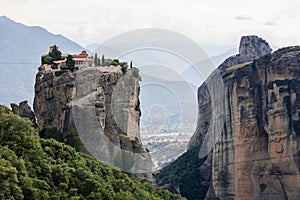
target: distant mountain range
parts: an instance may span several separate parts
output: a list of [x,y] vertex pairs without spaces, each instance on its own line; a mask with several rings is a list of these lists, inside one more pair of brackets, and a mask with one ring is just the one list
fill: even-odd
[[12,20],[5,16],[1,16],[0,21],[0,45],[0,104],[8,105],[12,102],[19,102],[23,100],[28,100],[30,104],[32,104],[34,91],[35,74],[40,63],[40,58],[42,54],[48,53],[49,46],[56,44],[62,52],[75,53],[81,52],[84,48],[78,44],[61,35],[56,35],[49,32],[45,29],[37,26],[27,26]]
[[[94,43],[87,46],[85,48],[65,37],[61,35],[48,32],[46,29],[38,26],[28,26],[14,21],[3,15],[0,19],[0,30],[1,28],[0,37],[0,104],[8,105],[12,102],[19,102],[24,100],[28,100],[31,106],[33,102],[35,76],[37,69],[40,64],[40,58],[42,54],[48,53],[49,46],[56,44],[62,52],[73,53],[78,53],[85,49],[92,51],[100,47],[105,55],[105,57],[109,56],[110,49],[104,49],[98,44]],[[185,78],[192,85],[196,86],[195,89],[199,84],[199,77],[195,75],[192,69],[187,68],[187,70],[183,71],[180,63],[168,57],[164,59],[171,67]],[[139,65],[141,60],[145,61],[146,60],[157,61],[156,63],[162,62],[160,58],[155,54],[151,55],[148,52],[147,55],[136,55],[136,58],[132,58],[134,65]],[[237,51],[235,48],[225,53],[217,56],[212,56],[209,61],[204,61],[201,65],[207,62],[213,63],[216,67],[220,63],[227,57]],[[177,77],[171,77],[170,80],[177,80]],[[166,76],[170,76],[169,72]],[[201,78],[200,81],[205,79]],[[170,59],[173,62],[169,62]]]
[[234,55],[238,53],[238,48],[233,48],[229,50],[225,51],[225,53],[219,54],[213,56],[209,56],[203,47],[203,52],[198,52],[200,53],[199,58],[200,60],[196,63],[189,63],[184,59],[180,56],[173,54],[170,50],[170,52],[158,49],[141,48],[137,50],[127,52],[126,54],[120,53],[118,49],[113,48],[113,46],[109,46],[95,43],[93,43],[85,47],[90,50],[97,52],[98,55],[104,55],[109,58],[117,58],[123,61],[132,62],[135,67],[141,68],[142,71],[148,68],[147,71],[152,71],[152,75],[158,77],[156,78],[165,79],[171,81],[182,79],[197,87],[206,79],[208,75],[228,57]]

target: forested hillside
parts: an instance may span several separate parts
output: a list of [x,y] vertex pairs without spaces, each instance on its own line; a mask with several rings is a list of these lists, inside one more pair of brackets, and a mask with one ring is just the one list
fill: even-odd
[[38,131],[33,128],[31,122],[13,114],[8,108],[0,105],[0,199],[80,199],[178,199],[182,198],[163,190],[155,188],[152,184],[146,181],[141,181],[108,166],[87,155],[77,152],[73,148],[69,146],[51,139],[38,139]]

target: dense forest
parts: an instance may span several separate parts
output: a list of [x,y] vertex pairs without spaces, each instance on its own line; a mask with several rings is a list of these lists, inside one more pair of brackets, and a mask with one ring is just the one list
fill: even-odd
[[[157,173],[155,178],[158,186],[167,188],[174,193],[179,193],[188,199],[199,200],[205,199],[206,193],[208,189],[209,185],[204,183],[210,181],[204,181],[200,173],[199,168],[207,157],[200,159],[198,155],[199,155],[200,145],[186,152],[182,155],[175,161],[171,163],[167,166],[163,168]],[[210,176],[209,172],[204,176]]]
[[121,172],[106,165],[85,154],[78,152],[70,146],[51,139],[40,139],[38,135],[38,130],[34,129],[30,121],[15,115],[6,107],[0,105],[0,199],[68,199],[76,200],[87,199],[178,199],[182,199],[180,196],[172,194],[167,191],[156,188],[152,184],[147,181],[142,181],[135,178],[128,174]]

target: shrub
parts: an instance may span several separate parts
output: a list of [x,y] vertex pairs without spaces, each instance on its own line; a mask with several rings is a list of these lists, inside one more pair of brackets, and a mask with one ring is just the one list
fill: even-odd
[[127,71],[128,66],[127,62],[122,62],[120,63],[119,63],[122,68],[122,71],[124,75]]
[[52,138],[56,140],[61,142],[63,141],[63,137],[62,133],[61,133],[55,128],[46,128],[42,130],[41,130],[39,134],[41,138],[49,139]]
[[51,56],[47,55],[43,55],[41,58],[41,63],[44,64],[51,64],[53,60]]
[[82,151],[83,147],[83,144],[75,129],[73,128],[69,131],[68,131],[64,140],[65,143],[75,148],[75,150],[79,152]]
[[69,71],[67,70],[61,70],[59,71],[55,71],[55,76],[58,77],[67,72]]
[[61,70],[68,70],[68,67],[61,67]]
[[123,74],[124,75],[127,71],[128,66],[126,65],[127,66],[122,66],[122,70]]
[[118,66],[120,63],[118,59],[114,59],[111,63],[111,65],[116,66]]

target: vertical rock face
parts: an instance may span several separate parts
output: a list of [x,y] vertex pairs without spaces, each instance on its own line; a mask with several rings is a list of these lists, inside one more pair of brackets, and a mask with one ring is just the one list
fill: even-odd
[[[139,120],[140,116],[139,99],[139,82],[138,77],[133,76],[133,73],[137,73],[136,69],[131,69],[124,75],[119,67],[111,68],[103,68],[102,71],[97,70],[97,74],[93,71],[80,72],[80,71],[73,73],[67,72],[57,78],[52,70],[40,70],[36,77],[35,89],[34,108],[40,129],[55,127],[61,132],[65,132],[76,127],[73,120],[72,105],[74,98],[81,99],[89,97],[93,98],[95,113],[101,127],[107,136],[115,137],[121,134],[128,136],[132,139],[139,138]],[[74,88],[76,82],[77,86],[76,97],[74,94]],[[97,82],[93,84],[89,81]],[[93,96],[88,96],[92,94]]]
[[75,77],[75,73],[66,73],[58,77],[56,77],[53,71],[40,70],[36,75],[35,90],[34,105],[33,105],[39,127],[42,130],[46,128],[55,128],[61,132],[65,132],[75,127],[74,126],[71,110],[72,102],[72,95]]
[[[123,149],[131,153],[143,154],[145,160],[151,161],[149,154],[145,152],[140,141],[139,125],[141,112],[140,113],[139,92],[140,91],[138,69],[134,68],[128,70],[124,75],[120,66],[102,67],[95,67],[77,71],[73,73],[69,72],[64,73],[60,76],[56,76],[54,71],[50,69],[46,67],[41,67],[36,77],[35,89],[34,108],[39,126],[41,130],[48,128],[55,128],[63,134],[75,127],[84,144],[87,151],[94,156],[93,151],[99,151],[98,155],[105,155],[110,164],[116,162],[115,157],[118,152]],[[100,133],[105,133],[101,141],[97,141]],[[108,140],[109,144],[102,144],[103,140]],[[144,178],[151,178],[148,173]],[[134,164],[132,168],[136,167]]]
[[[188,152],[180,157],[158,175],[159,179],[157,182],[177,186],[180,192],[182,188],[182,184],[189,183],[190,190],[183,195],[191,199],[213,199],[252,199],[256,200],[269,199],[300,199],[300,84],[300,47],[292,47],[279,50],[271,54],[271,49],[265,41],[255,36],[246,36],[241,39],[239,54],[231,57],[224,61],[219,67],[198,90],[198,104],[199,108],[197,128],[189,143]],[[171,172],[181,167],[179,160],[189,160],[202,159],[201,152],[202,147],[208,147],[213,142],[213,148],[208,151],[204,161],[181,168],[181,174],[189,174],[184,172],[193,172],[197,180],[188,179],[181,177],[182,182],[176,183],[164,181],[175,175]],[[216,127],[214,110],[222,111],[223,121]],[[224,90],[211,89],[216,87],[218,73],[224,84]],[[188,156],[198,147],[199,153]],[[209,139],[209,136],[216,136],[214,141]],[[194,196],[189,194],[198,191]],[[210,182],[209,189],[205,186]]]
[[[225,60],[198,89],[198,118],[196,130],[189,143],[187,152],[181,156],[174,162],[165,168],[163,168],[157,176],[157,182],[159,186],[173,188],[178,188],[179,193],[189,199],[204,199],[206,195],[210,199],[241,199],[236,197],[236,192],[235,187],[239,184],[235,180],[235,176],[234,172],[236,168],[235,163],[236,157],[235,137],[236,129],[234,120],[239,121],[240,117],[233,119],[234,112],[236,108],[232,103],[228,103],[232,97],[237,92],[235,87],[241,87],[243,90],[238,91],[237,97],[239,101],[243,100],[244,93],[251,92],[252,98],[256,99],[254,103],[248,105],[251,111],[244,113],[245,108],[243,108],[244,117],[248,119],[248,115],[253,115],[256,110],[254,107],[259,101],[260,94],[258,89],[249,91],[244,87],[248,85],[247,81],[236,81],[251,75],[256,85],[260,84],[257,71],[253,76],[247,71],[237,74],[230,73],[250,63],[254,60],[264,56],[270,54],[272,50],[266,41],[256,36],[245,36],[241,38],[240,47],[240,53]],[[180,179],[175,183],[172,178],[179,175],[173,172],[180,172]],[[243,173],[251,174],[253,172],[245,170]],[[247,120],[243,119],[240,123],[244,124]],[[262,114],[258,112],[257,119]],[[215,146],[214,138],[218,142]],[[220,81],[225,84],[220,86]],[[219,118],[219,123],[214,120]],[[188,182],[188,188],[184,187]],[[195,162],[186,162],[191,160]],[[250,128],[246,125],[245,128]],[[256,131],[254,129],[249,131]]]
[[[256,59],[271,53],[272,50],[266,41],[256,36],[243,36],[240,41],[239,54],[238,54],[227,59],[220,65],[218,70],[214,71],[213,73],[198,90],[198,120],[196,130],[189,143],[188,149],[192,149],[202,145],[205,140],[205,136],[210,135],[215,135],[218,131],[223,129],[223,127],[217,128],[213,121],[212,106],[216,109],[220,110],[224,116],[225,123],[224,128],[229,129],[232,133],[231,126],[231,119],[229,119],[232,111],[230,105],[227,104],[227,99],[232,93],[223,79],[224,85],[221,89],[227,92],[219,91],[217,90],[218,86],[217,79],[224,74],[227,73],[228,69],[235,66],[244,65]],[[223,141],[220,145],[222,148],[224,145],[228,146],[224,149],[216,149],[219,147],[215,147],[214,153],[209,153],[205,162],[199,168],[200,173],[203,173],[203,165],[206,166],[205,173],[210,174],[210,180],[216,178],[214,171],[218,170],[217,178],[219,177],[218,181],[213,180],[208,193],[211,199],[216,198],[213,185],[217,184],[219,186],[231,190],[233,187],[234,182],[229,180],[231,175],[227,172],[233,170],[231,165],[227,165],[227,164],[233,155],[227,153],[232,151],[234,144],[234,138],[226,136],[226,140],[219,137],[215,138],[218,142]],[[212,104],[211,96],[217,97],[217,94],[212,93],[221,93],[222,97],[218,97],[219,105]],[[222,196],[218,198],[228,198],[233,196],[234,191],[228,191],[228,193]],[[221,153],[220,157],[225,160],[221,161],[224,165],[217,163],[221,160],[214,160],[217,153]],[[212,100],[216,102],[216,99]],[[217,106],[221,108],[216,108]]]
[[[103,67],[99,72],[99,68],[90,69],[77,72],[76,76],[75,85],[76,90],[73,96],[73,103],[81,110],[74,115],[81,114],[80,112],[85,112],[85,109],[93,109],[89,112],[95,114],[94,119],[89,114],[89,118],[77,119],[77,122],[85,126],[84,123],[95,119],[100,124],[98,128],[103,129],[104,134],[113,142],[117,144],[122,144],[124,149],[132,150],[130,145],[131,141],[135,141],[137,146],[140,146],[140,134],[139,130],[140,116],[141,114],[139,106],[139,98],[138,98],[140,90],[138,72],[136,68],[127,71],[124,75],[120,68],[116,67],[115,69],[112,67],[106,69]],[[138,147],[135,151],[139,151]],[[89,127],[85,127],[87,130]]]
[[[212,157],[211,166],[211,183],[206,199],[300,199],[300,161],[300,108],[300,49],[296,47],[282,49],[272,54],[266,55],[271,51],[266,42],[255,37],[242,37],[240,48],[240,54],[226,60],[219,68],[226,90],[222,99],[224,103],[224,122],[223,129],[212,151],[208,158]],[[207,133],[211,134],[208,127],[211,123],[211,104],[212,100],[206,85],[212,84],[210,79],[206,84],[200,87],[198,92],[199,108],[199,116],[197,129],[189,145],[189,149],[202,144]],[[251,59],[261,57],[261,58],[251,62]]]
[[[263,56],[270,54],[272,51],[267,42],[263,39],[256,36],[243,36],[241,39],[239,49],[239,54],[230,57],[224,61],[214,73],[220,75],[225,72],[225,70],[233,66],[252,61]],[[211,101],[210,97],[211,95],[207,83],[212,86],[217,84],[212,82],[216,80],[214,78],[210,78],[210,80],[206,80],[204,84],[198,88],[198,120],[196,130],[189,143],[189,149],[193,148],[202,144],[204,137],[208,131],[208,128],[211,123],[211,111],[212,113],[211,105]]]

